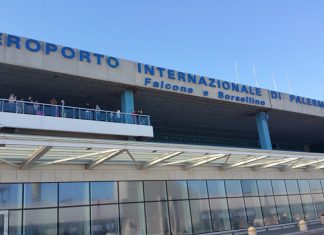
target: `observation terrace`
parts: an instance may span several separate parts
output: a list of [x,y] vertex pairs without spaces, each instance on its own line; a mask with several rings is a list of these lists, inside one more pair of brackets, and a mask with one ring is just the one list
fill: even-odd
[[0,127],[9,130],[26,130],[43,131],[81,133],[131,137],[140,137],[149,138],[153,137],[153,129],[150,123],[150,116],[134,114],[119,112],[107,111],[99,109],[91,109],[61,105],[54,105],[42,103],[28,102],[18,100],[16,101],[12,101],[5,99],[0,99]]

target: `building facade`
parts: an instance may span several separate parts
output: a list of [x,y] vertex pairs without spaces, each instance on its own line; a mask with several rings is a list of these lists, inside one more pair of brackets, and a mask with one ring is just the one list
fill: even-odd
[[0,32],[0,234],[11,235],[57,234],[130,235],[230,234],[235,231],[246,231],[247,227],[267,228],[282,225],[293,225],[302,219],[316,223],[324,210],[324,136],[324,101],[268,90],[146,64],[138,63],[87,51],[7,34]]

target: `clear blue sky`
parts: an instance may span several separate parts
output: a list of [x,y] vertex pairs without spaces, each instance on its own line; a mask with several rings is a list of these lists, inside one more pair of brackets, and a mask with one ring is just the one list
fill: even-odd
[[273,89],[272,72],[276,80],[279,91],[290,92],[286,76],[290,78],[293,94],[324,100],[324,0],[181,0],[83,0],[58,0],[54,1],[34,0],[10,0],[1,2],[0,32],[28,37],[127,59],[231,81],[236,81],[234,61],[237,61],[240,83],[255,85],[252,68],[254,64],[260,87]]

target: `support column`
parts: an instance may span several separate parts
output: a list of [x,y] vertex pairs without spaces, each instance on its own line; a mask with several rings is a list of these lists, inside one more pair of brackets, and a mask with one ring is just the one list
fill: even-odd
[[134,95],[132,90],[123,90],[121,94],[121,112],[127,114],[122,114],[121,117],[121,122],[124,123],[129,123],[134,124],[136,121],[136,117],[134,118],[131,113],[134,112]]
[[121,112],[128,113],[132,113],[134,110],[134,96],[133,91],[129,90],[124,90],[121,94]]
[[256,119],[258,131],[261,148],[264,149],[272,150],[272,146],[268,126],[267,120],[268,122],[268,114],[264,112],[260,112],[256,114]]

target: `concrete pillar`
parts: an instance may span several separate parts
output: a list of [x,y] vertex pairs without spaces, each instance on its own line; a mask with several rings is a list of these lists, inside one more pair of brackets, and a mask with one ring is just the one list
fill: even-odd
[[268,114],[265,112],[260,112],[256,114],[256,119],[258,131],[261,148],[264,149],[272,150],[272,146],[271,142],[270,135],[268,127]]
[[129,90],[124,90],[121,94],[121,112],[128,113],[132,113],[134,110],[134,96],[133,91]]

